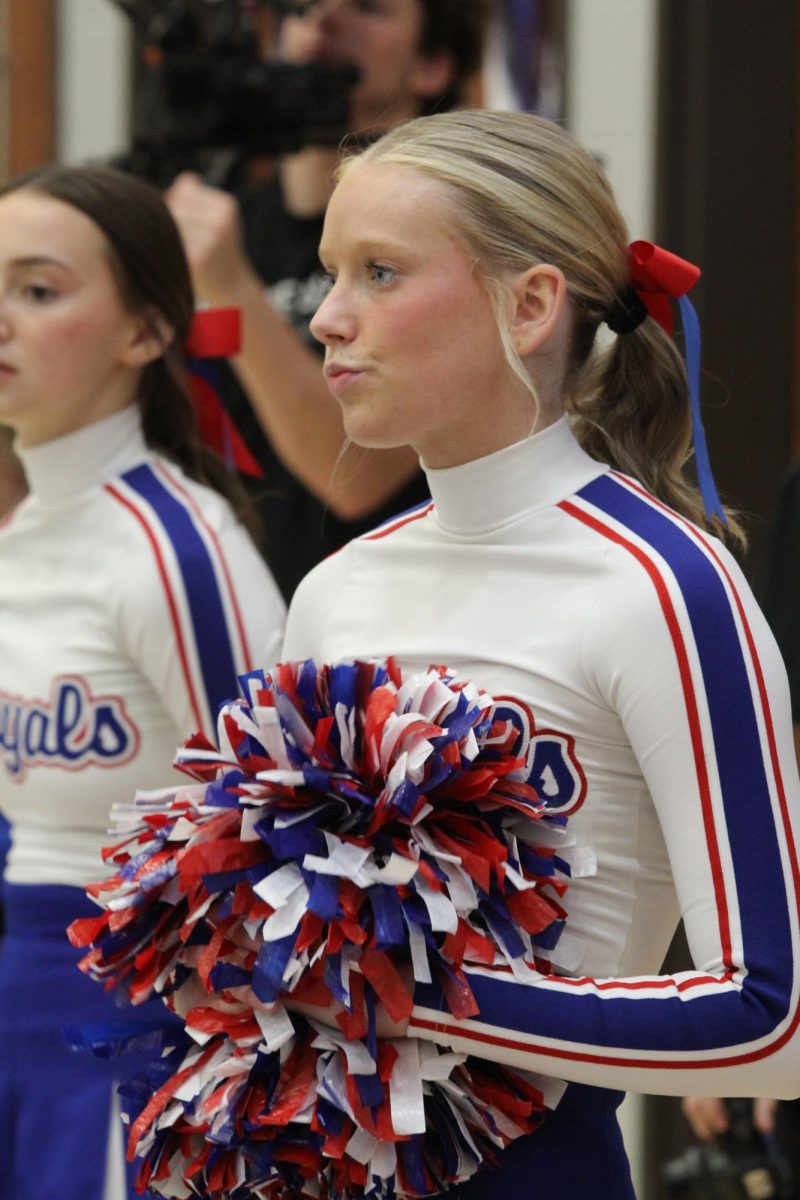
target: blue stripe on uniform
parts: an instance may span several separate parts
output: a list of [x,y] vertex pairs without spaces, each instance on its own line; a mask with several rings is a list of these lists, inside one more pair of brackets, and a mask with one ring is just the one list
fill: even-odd
[[360,535],[361,537],[368,538],[412,516],[416,513],[431,507],[432,501],[430,497],[386,519],[377,526],[369,530],[366,534]]
[[[479,1023],[571,1043],[579,1053],[581,1046],[611,1047],[672,1052],[739,1046],[769,1035],[789,1010],[793,974],[791,928],[786,907],[780,836],[773,820],[754,822],[751,813],[771,812],[770,785],[762,753],[755,708],[736,622],[718,570],[684,528],[608,474],[593,481],[576,495],[600,514],[606,514],[652,547],[673,573],[683,596],[706,690],[696,697],[701,716],[706,703],[714,743],[707,755],[716,759],[736,888],[728,903],[738,911],[747,974],[741,994],[731,985],[705,997],[686,989],[681,995],[645,996],[633,989],[622,996],[593,991],[587,994],[557,992],[544,985],[522,994],[516,984],[470,974],[470,983],[480,1009]],[[415,1004],[435,1010],[445,1007],[437,986],[416,986]]]
[[[614,479],[605,475],[586,487],[579,496],[624,525],[651,546],[662,557],[674,575],[686,606],[703,680],[713,739],[712,753],[715,757],[735,878],[745,964],[763,982],[771,981],[769,996],[785,1012],[789,1003],[788,989],[793,975],[790,922],[786,907],[780,835],[773,820],[753,822],[752,811],[771,812],[770,780],[760,738],[755,695],[748,675],[742,640],[720,572],[683,526]],[[770,886],[781,892],[774,907],[763,902]],[[698,694],[698,705],[702,712],[703,696]]]
[[192,516],[183,503],[170,492],[150,466],[143,464],[122,475],[125,483],[148,503],[173,547],[183,583],[191,618],[194,647],[199,663],[206,699],[213,721],[221,704],[237,692],[237,671],[232,643],[228,633],[228,622],[210,555]]

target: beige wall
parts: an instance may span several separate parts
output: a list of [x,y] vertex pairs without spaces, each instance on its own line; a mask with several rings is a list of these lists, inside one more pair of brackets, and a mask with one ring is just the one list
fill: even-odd
[[127,141],[131,54],[131,21],[109,0],[56,0],[56,154],[64,162],[80,162],[90,159],[104,159],[126,149]]
[[654,181],[656,144],[657,0],[568,0],[568,45],[567,112],[571,130],[602,162],[630,228],[632,238],[652,239],[654,227]]

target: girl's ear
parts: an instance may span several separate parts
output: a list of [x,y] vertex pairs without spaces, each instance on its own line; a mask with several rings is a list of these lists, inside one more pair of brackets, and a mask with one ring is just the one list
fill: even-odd
[[123,364],[132,367],[143,367],[161,356],[174,340],[174,329],[158,310],[152,309],[133,316],[130,336],[123,350]]
[[549,264],[538,264],[519,274],[512,283],[513,301],[513,313],[510,331],[513,346],[520,357],[524,358],[540,348],[552,335],[558,324],[566,303],[567,293],[566,282],[563,272],[556,266]]

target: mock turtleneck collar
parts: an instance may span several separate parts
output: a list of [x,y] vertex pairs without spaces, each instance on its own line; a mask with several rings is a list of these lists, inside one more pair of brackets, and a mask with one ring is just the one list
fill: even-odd
[[23,466],[31,494],[44,504],[50,505],[62,503],[98,485],[133,466],[148,453],[142,430],[138,405],[130,405],[119,412],[58,438],[29,447],[15,447]]
[[502,527],[527,514],[556,504],[608,470],[585,453],[575,439],[566,416],[540,432],[486,456],[455,467],[439,469],[424,468],[435,507],[435,518],[440,527],[451,533],[466,536],[486,533]]

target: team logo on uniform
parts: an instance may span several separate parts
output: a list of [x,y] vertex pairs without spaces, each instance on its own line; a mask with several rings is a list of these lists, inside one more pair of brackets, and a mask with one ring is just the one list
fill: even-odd
[[581,807],[586,797],[587,785],[585,774],[575,754],[573,737],[552,729],[537,728],[532,710],[520,700],[504,697],[497,697],[492,711],[495,728],[505,725],[507,741],[503,745],[504,752],[524,759],[524,765],[508,779],[516,778],[534,788],[548,815],[568,816]]
[[140,740],[138,730],[128,715],[122,699],[111,696],[93,696],[87,682],[80,677],[62,676],[53,680],[47,701],[16,696],[0,691],[0,752],[6,772],[16,782],[22,782],[30,768],[39,766],[78,770],[91,766],[116,767],[129,761],[137,752]]

